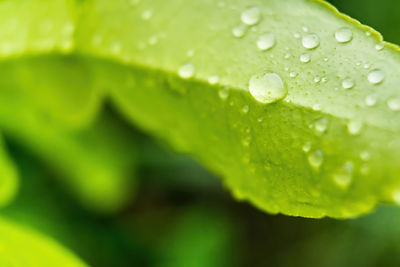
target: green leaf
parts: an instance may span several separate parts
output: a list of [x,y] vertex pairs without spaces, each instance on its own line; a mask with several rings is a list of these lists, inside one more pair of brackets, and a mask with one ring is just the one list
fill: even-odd
[[94,121],[99,112],[101,97],[94,88],[100,88],[89,78],[92,72],[80,60],[55,56],[43,56],[39,58],[27,58],[2,62],[0,66],[4,71],[0,75],[0,127],[9,135],[29,148],[38,156],[49,163],[61,172],[64,181],[86,207],[103,212],[110,212],[118,210],[126,201],[132,197],[133,181],[132,176],[136,163],[136,151],[134,137],[126,128],[109,116],[103,116]]
[[[341,218],[356,216],[370,211],[377,203],[398,201],[400,184],[398,177],[400,167],[397,163],[400,153],[399,94],[399,48],[389,44],[383,45],[381,36],[377,32],[338,12],[323,1],[296,0],[244,1],[234,0],[224,4],[210,0],[198,0],[189,2],[182,0],[155,0],[146,2],[91,0],[75,5],[81,15],[77,20],[75,39],[77,57],[72,57],[91,72],[88,88],[99,87],[106,89],[118,107],[135,123],[149,132],[173,145],[177,150],[191,154],[223,178],[225,183],[238,199],[247,200],[265,211],[298,216],[315,217],[331,216]],[[273,89],[268,96],[261,90],[265,81]],[[63,70],[56,64],[48,60],[45,67]],[[239,35],[242,28],[245,34],[239,38],[232,35]]]
[[0,136],[0,207],[6,206],[10,202],[13,200],[18,191],[19,183],[19,177],[18,172],[15,165],[11,160],[7,154],[5,149],[5,145],[1,135]]
[[58,266],[69,267],[88,266],[76,258],[73,254],[50,239],[28,229],[18,226],[7,220],[0,217],[0,265],[6,267],[52,266],[56,265]]

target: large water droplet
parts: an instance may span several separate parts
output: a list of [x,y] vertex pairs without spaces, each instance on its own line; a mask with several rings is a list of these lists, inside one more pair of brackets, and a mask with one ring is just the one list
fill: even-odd
[[300,60],[302,63],[306,63],[310,62],[311,58],[310,54],[309,54],[305,53],[307,54],[303,54],[300,56]]
[[351,78],[345,78],[342,82],[342,87],[345,89],[350,89],[354,87],[355,85],[355,83],[353,79]]
[[305,48],[309,49],[313,49],[319,46],[320,42],[318,35],[314,34],[307,34],[303,36],[302,40],[302,44]]
[[390,110],[395,111],[400,111],[400,98],[396,97],[397,98],[392,98],[387,101],[387,104]]
[[270,49],[275,45],[276,39],[274,34],[272,33],[266,33],[259,36],[259,37],[257,41],[257,46],[261,51],[265,51]]
[[323,161],[323,156],[324,158],[323,152],[320,150],[316,150],[312,152],[308,155],[308,160],[310,165],[315,169],[319,169],[322,165]]
[[180,67],[178,71],[178,75],[182,78],[184,79],[188,79],[194,76],[195,68],[193,64],[191,62]]
[[249,82],[249,90],[252,96],[259,102],[266,104],[276,102],[286,97],[288,92],[286,87],[284,83],[279,75],[275,73],[266,73],[264,74],[257,74],[252,76]]
[[327,129],[329,120],[325,118],[322,118],[318,119],[315,123],[314,128],[317,134],[320,134],[318,135],[325,133]]
[[343,188],[347,188],[349,186],[353,179],[354,165],[352,162],[348,161],[340,168],[336,171],[333,175],[334,182],[338,185]]
[[344,28],[346,27],[342,28],[341,28],[335,32],[335,39],[340,43],[346,43],[351,41],[353,37],[353,32],[348,28]]
[[370,72],[369,71],[368,77],[368,81],[373,84],[377,84],[382,83],[385,77],[385,73],[381,70],[379,69],[375,69]]
[[360,134],[361,130],[363,126],[363,121],[360,119],[353,119],[348,122],[347,127],[349,134],[354,135],[356,135]]
[[244,36],[247,30],[247,26],[243,24],[241,24],[237,26],[232,29],[232,35],[237,38],[240,38]]
[[261,12],[259,8],[257,7],[250,7],[242,12],[241,15],[241,19],[244,24],[249,25],[253,25],[257,24],[260,20],[261,16]]

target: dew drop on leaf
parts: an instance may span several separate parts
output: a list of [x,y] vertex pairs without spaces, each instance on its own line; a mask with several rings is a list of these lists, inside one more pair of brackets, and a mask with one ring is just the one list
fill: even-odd
[[218,83],[220,78],[219,77],[218,75],[213,75],[209,77],[208,80],[208,81],[210,85],[214,85]]
[[335,39],[340,43],[347,43],[351,41],[353,37],[353,33],[349,28],[343,27],[345,28],[341,28],[335,32]]
[[285,98],[287,95],[288,91],[283,81],[279,75],[275,73],[265,73],[259,74],[254,75],[250,78],[249,85],[249,89],[250,93],[258,102],[266,104],[273,103]]
[[232,35],[237,38],[240,38],[244,36],[247,30],[247,26],[243,24],[242,24],[235,26],[232,30]]
[[352,162],[348,161],[340,168],[333,174],[333,178],[335,183],[341,187],[346,188],[349,186],[353,179],[354,165]]
[[300,60],[302,63],[306,63],[310,62],[311,58],[310,54],[309,54],[305,53],[307,54],[303,54],[300,56]]
[[351,78],[345,78],[342,82],[342,87],[345,89],[350,89],[354,87],[355,85],[355,83],[353,79]]
[[318,35],[314,34],[307,34],[303,36],[302,41],[302,45],[307,49],[314,49],[319,46],[320,42]]
[[264,51],[271,49],[275,44],[276,40],[275,35],[272,33],[266,33],[259,36],[259,37],[257,41],[257,46],[259,50]]
[[311,142],[307,141],[309,142],[307,142],[302,146],[302,150],[307,153],[311,150],[311,146],[312,146]]
[[363,126],[363,121],[360,119],[353,119],[349,121],[347,125],[347,129],[350,135],[356,135],[360,134],[361,130]]
[[183,79],[188,79],[194,76],[195,68],[193,64],[191,62],[180,67],[178,71],[178,75]]
[[387,101],[387,104],[390,110],[395,111],[399,111],[400,109],[400,98],[396,97],[398,98],[392,98]]
[[308,155],[308,161],[312,168],[317,169],[319,169],[322,165],[324,156],[322,151],[320,150],[316,150],[312,152]]
[[328,119],[324,118],[322,118],[318,119],[315,123],[314,128],[317,134],[320,134],[318,135],[325,133],[327,129],[328,125]]
[[220,98],[220,99],[225,100],[229,97],[229,92],[227,88],[223,88],[219,90],[218,94]]
[[241,13],[241,19],[244,24],[249,25],[254,25],[258,23],[260,21],[261,17],[261,12],[259,8],[257,7],[251,7],[249,8],[248,8]]
[[368,77],[368,81],[372,84],[377,84],[382,83],[385,77],[385,73],[381,70],[379,69],[375,69],[370,72],[369,71]]
[[372,95],[368,95],[365,99],[365,104],[370,107],[375,106],[377,102],[377,95],[375,94],[370,94]]

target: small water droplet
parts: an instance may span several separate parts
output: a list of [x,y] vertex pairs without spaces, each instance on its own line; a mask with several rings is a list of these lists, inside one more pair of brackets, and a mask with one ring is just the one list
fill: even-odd
[[297,32],[293,34],[294,38],[298,39],[301,38],[301,34]]
[[385,73],[381,70],[379,69],[375,69],[370,72],[369,71],[368,77],[368,81],[372,84],[377,84],[382,83],[385,77]]
[[194,76],[195,68],[193,64],[191,62],[180,67],[178,71],[178,75],[182,78],[184,79],[188,79]]
[[347,129],[350,135],[356,135],[360,134],[361,130],[363,126],[363,121],[360,119],[353,119],[349,121],[347,125]]
[[249,25],[254,25],[258,23],[260,21],[261,17],[261,12],[259,8],[254,6],[255,7],[252,7],[248,8],[241,13],[241,19],[244,24]]
[[388,106],[390,110],[395,111],[400,111],[400,98],[396,97],[397,98],[392,98],[387,101],[387,106]]
[[251,95],[259,102],[266,104],[273,103],[278,101],[286,97],[288,92],[286,87],[284,83],[279,75],[275,73],[266,73],[264,74],[260,74],[254,75],[250,78],[249,85],[249,90]]
[[302,146],[302,150],[306,153],[307,153],[311,150],[311,146],[312,146],[311,142],[307,141],[309,142],[307,142]]
[[343,188],[347,188],[349,186],[353,179],[354,165],[352,162],[348,161],[347,160],[343,166],[336,171],[333,175],[334,182],[338,185]]
[[313,49],[319,46],[320,42],[318,35],[314,34],[307,34],[303,36],[302,41],[302,45],[307,49]]
[[186,54],[188,55],[186,56],[190,58],[194,56],[195,52],[195,50],[193,49],[189,49]]
[[246,34],[247,28],[247,26],[243,24],[242,24],[235,26],[232,30],[232,35],[237,38],[241,38],[242,37]]
[[229,97],[229,90],[227,88],[223,88],[219,90],[218,94],[220,98],[220,99],[225,100]]
[[245,114],[247,114],[249,111],[249,106],[248,105],[244,105],[242,108],[242,112]]
[[327,77],[323,77],[321,80],[322,83],[326,83],[328,80],[328,78]]
[[354,87],[355,85],[355,83],[353,79],[351,78],[345,78],[342,82],[342,87],[345,89],[350,89]]
[[365,104],[370,107],[375,106],[377,102],[377,95],[375,94],[370,94],[372,95],[368,95],[365,99]]
[[369,69],[370,68],[370,64],[366,63],[366,65],[365,63],[363,67],[365,68],[363,69]]
[[141,17],[143,20],[147,20],[151,19],[153,15],[153,11],[151,9],[147,9],[149,10],[145,10],[142,14]]
[[315,123],[314,128],[317,134],[320,135],[326,132],[326,131],[328,127],[328,119],[324,118],[319,118]]
[[291,56],[291,54],[290,53],[286,53],[284,57],[285,59],[289,59]]
[[329,60],[328,56],[327,58],[326,56],[323,60],[326,62],[330,61]]
[[209,77],[208,80],[208,81],[210,85],[214,85],[218,83],[220,78],[219,77],[218,75],[213,75]]
[[290,72],[289,75],[292,79],[293,78],[297,77],[298,74],[295,72]]
[[335,39],[340,43],[347,43],[351,41],[353,37],[353,32],[348,28],[345,27],[341,28],[335,32]]
[[306,63],[310,62],[311,58],[310,54],[309,54],[305,53],[307,54],[303,54],[300,56],[300,60],[302,63]]
[[324,156],[322,151],[320,150],[316,150],[312,152],[308,155],[308,160],[311,167],[317,170],[322,166]]
[[303,33],[304,32],[308,32],[309,30],[310,29],[306,26],[302,26]]
[[318,76],[317,75],[314,79],[315,84],[316,83],[319,83],[321,80],[322,79]]
[[369,37],[370,35],[371,37],[371,32],[370,31],[366,31],[365,34],[365,35]]
[[259,37],[257,41],[257,46],[259,50],[264,51],[271,49],[275,44],[276,40],[275,35],[272,33],[266,33],[259,36]]
[[321,104],[314,104],[312,108],[314,111],[320,111],[322,107],[321,108]]
[[377,44],[376,43],[375,48],[377,51],[382,51],[384,48],[384,43],[379,43],[381,44]]
[[260,117],[256,120],[260,123],[263,122],[263,118],[261,117]]

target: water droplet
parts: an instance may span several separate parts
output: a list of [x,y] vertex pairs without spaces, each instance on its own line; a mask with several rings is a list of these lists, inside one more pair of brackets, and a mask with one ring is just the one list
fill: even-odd
[[218,83],[220,78],[219,77],[218,75],[213,75],[209,77],[208,80],[208,81],[210,85],[214,85]]
[[263,122],[263,118],[261,117],[260,117],[256,120],[260,123]]
[[150,9],[146,10],[142,13],[142,14],[141,16],[143,20],[147,20],[151,19],[153,15],[153,11]]
[[322,79],[318,76],[317,75],[314,79],[315,84],[316,83],[319,83],[321,80]]
[[312,108],[314,111],[320,111],[321,109],[321,104],[314,104]]
[[377,44],[376,43],[375,48],[377,51],[382,51],[384,48],[384,43],[379,43],[381,44]]
[[342,82],[342,87],[345,89],[350,89],[354,87],[355,85],[355,83],[353,79],[349,78],[345,78]]
[[322,83],[326,83],[328,80],[328,78],[327,77],[323,77],[321,80]]
[[302,26],[303,33],[304,32],[308,32],[309,30],[310,29],[306,26]]
[[381,70],[379,69],[375,69],[370,72],[369,71],[368,77],[368,81],[372,84],[377,84],[382,83],[385,77],[385,73]]
[[190,58],[194,56],[195,52],[195,50],[193,49],[189,49],[186,54],[188,55],[186,56]]
[[275,44],[276,40],[275,35],[272,33],[266,33],[259,36],[259,37],[257,41],[257,46],[259,50],[264,51],[271,49]]
[[182,78],[184,79],[188,79],[194,76],[195,68],[193,64],[191,62],[180,67],[178,71],[178,75]]
[[363,121],[360,119],[353,119],[349,121],[347,125],[347,129],[350,135],[356,135],[360,134],[361,130],[363,126]]
[[371,37],[371,32],[370,31],[366,31],[365,34],[365,35],[369,37],[370,35]]
[[290,72],[289,75],[292,79],[293,78],[297,77],[298,74],[295,72]]
[[397,98],[392,98],[387,101],[387,106],[388,106],[390,110],[395,111],[400,111],[400,98],[396,97]]
[[223,88],[219,90],[218,94],[220,98],[220,99],[225,100],[229,97],[229,90],[227,88]]
[[343,188],[347,188],[349,186],[353,179],[354,165],[352,162],[348,161],[340,168],[336,171],[333,175],[334,182],[338,185]]
[[237,38],[240,38],[244,36],[247,30],[247,26],[243,24],[239,24],[241,25],[238,25],[232,29],[232,35]]
[[353,37],[353,33],[349,28],[343,27],[345,28],[341,28],[335,32],[335,39],[340,43],[347,43],[351,41]]
[[323,60],[326,62],[330,61],[329,60],[328,56],[327,58],[326,56]]
[[260,9],[257,7],[252,7],[248,8],[241,13],[241,19],[244,24],[249,25],[254,25],[258,23],[260,21],[261,15]]
[[302,63],[306,63],[310,62],[311,58],[310,54],[309,54],[305,53],[307,54],[303,54],[300,56],[300,60]]
[[285,59],[289,59],[291,56],[291,54],[290,53],[286,53],[284,57]]
[[322,118],[318,119],[315,123],[314,128],[316,132],[318,135],[322,134],[326,132],[328,125],[328,121],[329,123],[328,119],[324,118]]
[[370,107],[375,106],[377,102],[377,95],[375,94],[370,94],[372,95],[368,95],[365,99],[365,104]]
[[293,34],[294,38],[298,39],[301,38],[301,34],[297,32]]
[[312,146],[311,142],[307,141],[309,142],[307,142],[302,146],[302,150],[307,153],[311,150],[311,146]]
[[248,105],[244,105],[242,108],[242,112],[245,114],[247,114],[249,111],[249,106]]
[[318,35],[314,34],[306,34],[302,39],[302,45],[307,49],[313,49],[319,46],[320,42]]
[[366,63],[366,65],[365,63],[363,67],[365,68],[363,69],[369,69],[370,68],[370,64]]
[[308,159],[310,166],[317,170],[322,166],[324,156],[322,151],[320,150],[315,150],[308,155]]
[[284,83],[279,75],[275,73],[266,73],[264,74],[258,74],[252,76],[249,82],[249,90],[252,96],[259,102],[266,104],[276,102],[286,97],[288,92],[286,87]]

